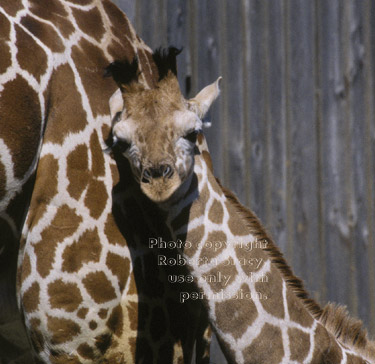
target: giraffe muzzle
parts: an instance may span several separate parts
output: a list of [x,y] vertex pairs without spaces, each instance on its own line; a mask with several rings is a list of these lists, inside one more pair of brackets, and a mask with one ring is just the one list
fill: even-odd
[[170,178],[172,177],[174,173],[174,169],[168,164],[163,164],[156,167],[148,168],[143,171],[142,182],[145,183],[151,183],[152,179],[163,178]]

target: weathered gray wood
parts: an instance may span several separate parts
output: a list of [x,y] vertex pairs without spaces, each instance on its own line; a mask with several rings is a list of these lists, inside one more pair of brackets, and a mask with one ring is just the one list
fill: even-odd
[[[266,19],[268,32],[266,41],[266,45],[267,79],[267,94],[266,103],[268,126],[269,141],[267,146],[268,152],[267,167],[268,173],[266,182],[267,186],[266,207],[267,205],[267,225],[282,251],[286,252],[287,237],[286,222],[287,203],[286,205],[287,178],[286,130],[286,94],[284,90],[286,71],[285,43],[286,37],[284,30],[283,8],[283,3],[277,0],[267,2]],[[251,206],[251,200],[247,203]],[[256,179],[258,177],[253,174]]]
[[267,132],[269,120],[267,119],[266,108],[267,86],[269,81],[268,64],[266,43],[267,41],[266,18],[266,3],[260,0],[249,2],[246,7],[247,26],[248,26],[246,41],[246,75],[244,76],[246,83],[247,95],[247,99],[245,103],[245,110],[248,119],[245,138],[248,140],[247,147],[247,168],[249,169],[248,180],[248,200],[253,209],[263,222],[266,220],[267,215],[266,211],[267,203],[266,199],[269,180],[267,162],[268,155],[267,142],[269,136]]
[[[216,80],[224,72],[222,59],[226,52],[219,45],[221,28],[217,20],[220,16],[220,8],[216,2],[208,1],[199,1],[197,5],[197,13],[198,23],[196,44],[198,48],[197,57],[197,65],[198,87],[200,89]],[[223,142],[224,118],[220,117],[220,113],[223,103],[223,93],[209,112],[207,119],[211,121],[212,125],[209,129],[205,129],[205,132],[215,168],[216,175],[220,177],[224,176],[223,169],[223,156],[225,152],[223,146]],[[230,82],[224,78],[222,82],[223,88],[227,90],[226,85]]]
[[350,136],[351,152],[350,169],[352,172],[350,205],[351,209],[349,219],[351,230],[351,244],[353,251],[354,278],[355,292],[352,304],[352,312],[363,317],[367,322],[369,319],[369,312],[367,308],[370,303],[367,287],[369,287],[369,262],[362,258],[368,256],[367,234],[368,236],[367,222],[367,216],[369,212],[369,207],[366,202],[366,174],[363,172],[366,165],[366,151],[363,147],[366,138],[365,97],[365,74],[363,65],[365,55],[364,50],[363,17],[364,15],[363,2],[352,2],[348,4],[347,14],[348,24],[347,56],[345,57],[347,61],[347,75],[349,106],[350,110],[349,117],[348,133]]
[[[321,78],[322,126],[321,155],[322,175],[321,186],[323,198],[323,205],[324,241],[326,245],[327,293],[327,299],[338,302],[350,304],[354,293],[351,259],[352,253],[348,213],[350,208],[348,184],[352,174],[348,164],[350,156],[348,141],[348,101],[345,86],[345,60],[343,32],[346,25],[343,21],[344,13],[344,3],[339,1],[322,2],[320,4],[321,9],[320,13],[322,28],[322,35],[320,51],[321,57]],[[346,289],[338,289],[339,285],[344,286]]]
[[354,0],[268,0],[187,0],[115,0],[132,18],[139,35],[153,48],[162,45],[184,46],[184,50],[178,61],[180,81],[183,91],[187,93],[186,85],[190,83],[190,96],[219,75],[223,76],[222,93],[211,114],[213,125],[206,132],[217,175],[239,195],[240,199],[255,211],[272,234],[296,272],[303,278],[312,294],[323,304],[329,300],[347,304],[350,312],[364,320],[371,333],[375,334],[375,61],[375,0],[358,1]]
[[375,165],[375,69],[374,65],[375,59],[375,2],[371,0],[367,0],[364,9],[364,23],[365,43],[364,47],[365,51],[365,79],[367,80],[365,92],[366,124],[366,134],[365,145],[367,162],[366,163],[365,172],[367,181],[366,196],[366,200],[368,208],[367,223],[368,235],[367,239],[368,243],[368,254],[367,261],[369,265],[369,282],[368,293],[370,302],[369,305],[369,319],[365,322],[369,322],[369,331],[373,333],[375,332],[375,248],[375,223]]
[[288,42],[287,46],[288,58],[288,76],[286,80],[287,108],[286,144],[287,152],[287,177],[288,183],[287,194],[288,242],[287,251],[296,274],[305,278],[307,288],[313,292],[317,292],[323,278],[323,273],[320,267],[321,257],[320,245],[316,243],[319,239],[318,213],[318,175],[316,113],[314,88],[315,84],[314,65],[313,61],[315,56],[314,43],[314,3],[308,0],[301,1],[294,0],[288,2],[287,17]]

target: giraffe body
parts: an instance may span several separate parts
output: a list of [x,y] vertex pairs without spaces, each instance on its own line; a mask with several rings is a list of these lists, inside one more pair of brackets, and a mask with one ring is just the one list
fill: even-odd
[[[144,87],[150,87],[157,76],[149,48],[139,39],[124,14],[108,0],[30,0],[24,1],[0,0],[0,121],[0,198],[1,242],[6,241],[14,262],[21,231],[17,292],[19,303],[37,360],[44,363],[165,363],[190,362],[197,319],[189,310],[183,317],[175,311],[174,292],[164,282],[162,270],[152,269],[154,259],[151,253],[142,248],[142,240],[147,234],[147,228],[128,227],[130,219],[122,219],[120,228],[112,195],[119,178],[115,163],[109,155],[103,154],[104,142],[111,128],[108,101],[115,89],[113,81],[103,76],[105,66],[115,58],[130,59],[137,55],[142,73],[141,80]],[[12,267],[2,277],[12,277],[16,270]],[[181,325],[193,328],[182,332]]]
[[[123,109],[120,102],[110,101],[122,112],[113,128],[114,136],[123,147],[121,153],[130,163],[142,193],[157,204],[174,242],[182,242],[177,260],[170,263],[184,265],[195,279],[196,291],[181,292],[180,297],[182,303],[201,300],[205,303],[210,320],[228,361],[232,363],[260,364],[295,363],[315,364],[332,363],[375,363],[375,344],[369,341],[363,329],[332,306],[328,306],[322,310],[304,291],[301,281],[293,275],[282,256],[253,213],[245,209],[230,192],[223,189],[213,175],[211,161],[203,135],[199,134],[197,140],[191,138],[190,130],[199,130],[202,124],[190,114],[201,119],[218,93],[218,82],[206,88],[193,100],[185,100],[175,87],[177,81],[172,66],[171,71],[158,83],[157,92],[162,98],[166,113],[154,113],[156,99],[150,106],[146,98],[142,101],[145,91],[132,79],[127,86],[123,84],[119,72],[112,74],[122,91]],[[184,173],[177,186],[171,187],[171,174],[151,173],[147,169],[155,170],[158,166],[168,164],[173,172],[180,175],[180,167],[176,155],[185,138],[191,143],[184,149],[183,168]],[[138,118],[130,103],[135,97],[143,111],[143,116]],[[162,148],[158,155],[164,156],[155,162],[153,148]],[[143,148],[143,136],[152,135],[146,142],[154,145]],[[152,123],[144,122],[146,115],[153,115]],[[169,98],[162,93],[172,89],[173,93]],[[159,191],[164,188],[167,192],[162,199]],[[170,55],[165,57],[165,63],[171,64]],[[138,196],[139,201],[146,204],[145,197]],[[149,167],[148,161],[154,161]]]

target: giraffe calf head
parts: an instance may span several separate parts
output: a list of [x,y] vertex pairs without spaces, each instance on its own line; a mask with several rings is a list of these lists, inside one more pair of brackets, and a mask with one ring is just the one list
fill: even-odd
[[110,99],[110,107],[113,124],[112,134],[116,146],[129,161],[135,178],[140,184],[141,189],[146,196],[155,202],[163,202],[169,199],[173,194],[193,173],[196,137],[202,128],[202,119],[219,93],[219,84],[220,78],[214,83],[206,87],[192,99],[186,100],[181,93],[176,75],[176,56],[179,52],[173,47],[166,51],[158,50],[153,54],[153,58],[158,68],[159,80],[153,89],[146,89],[138,80],[138,64],[135,58],[132,63],[126,62],[114,62],[106,69],[120,87]]

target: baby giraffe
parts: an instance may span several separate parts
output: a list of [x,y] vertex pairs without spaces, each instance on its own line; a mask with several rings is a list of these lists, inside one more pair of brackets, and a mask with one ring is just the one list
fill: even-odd
[[[375,363],[375,345],[367,339],[367,335],[358,322],[348,318],[345,310],[329,305],[322,310],[304,291],[301,281],[293,275],[282,256],[253,213],[245,209],[230,192],[223,189],[213,175],[210,158],[202,132],[202,119],[219,93],[220,79],[200,91],[194,99],[186,100],[181,94],[176,76],[176,49],[170,47],[168,51],[156,51],[153,56],[159,72],[159,81],[155,89],[146,89],[137,82],[138,74],[136,59],[132,64],[116,62],[107,67],[120,89],[110,99],[110,106],[113,117],[113,148],[128,160],[135,180],[143,194],[156,205],[158,213],[163,225],[159,231],[168,228],[168,235],[173,237],[174,241],[164,245],[163,239],[150,239],[150,248],[159,248],[158,265],[185,265],[189,274],[179,279],[186,282],[193,281],[196,288],[180,294],[182,304],[191,300],[202,300],[208,312],[209,318],[228,362],[252,364],[303,363],[321,364],[326,363]],[[170,246],[178,249],[177,259],[167,259],[163,252]],[[146,198],[139,197],[147,222],[151,219],[148,212]]]

